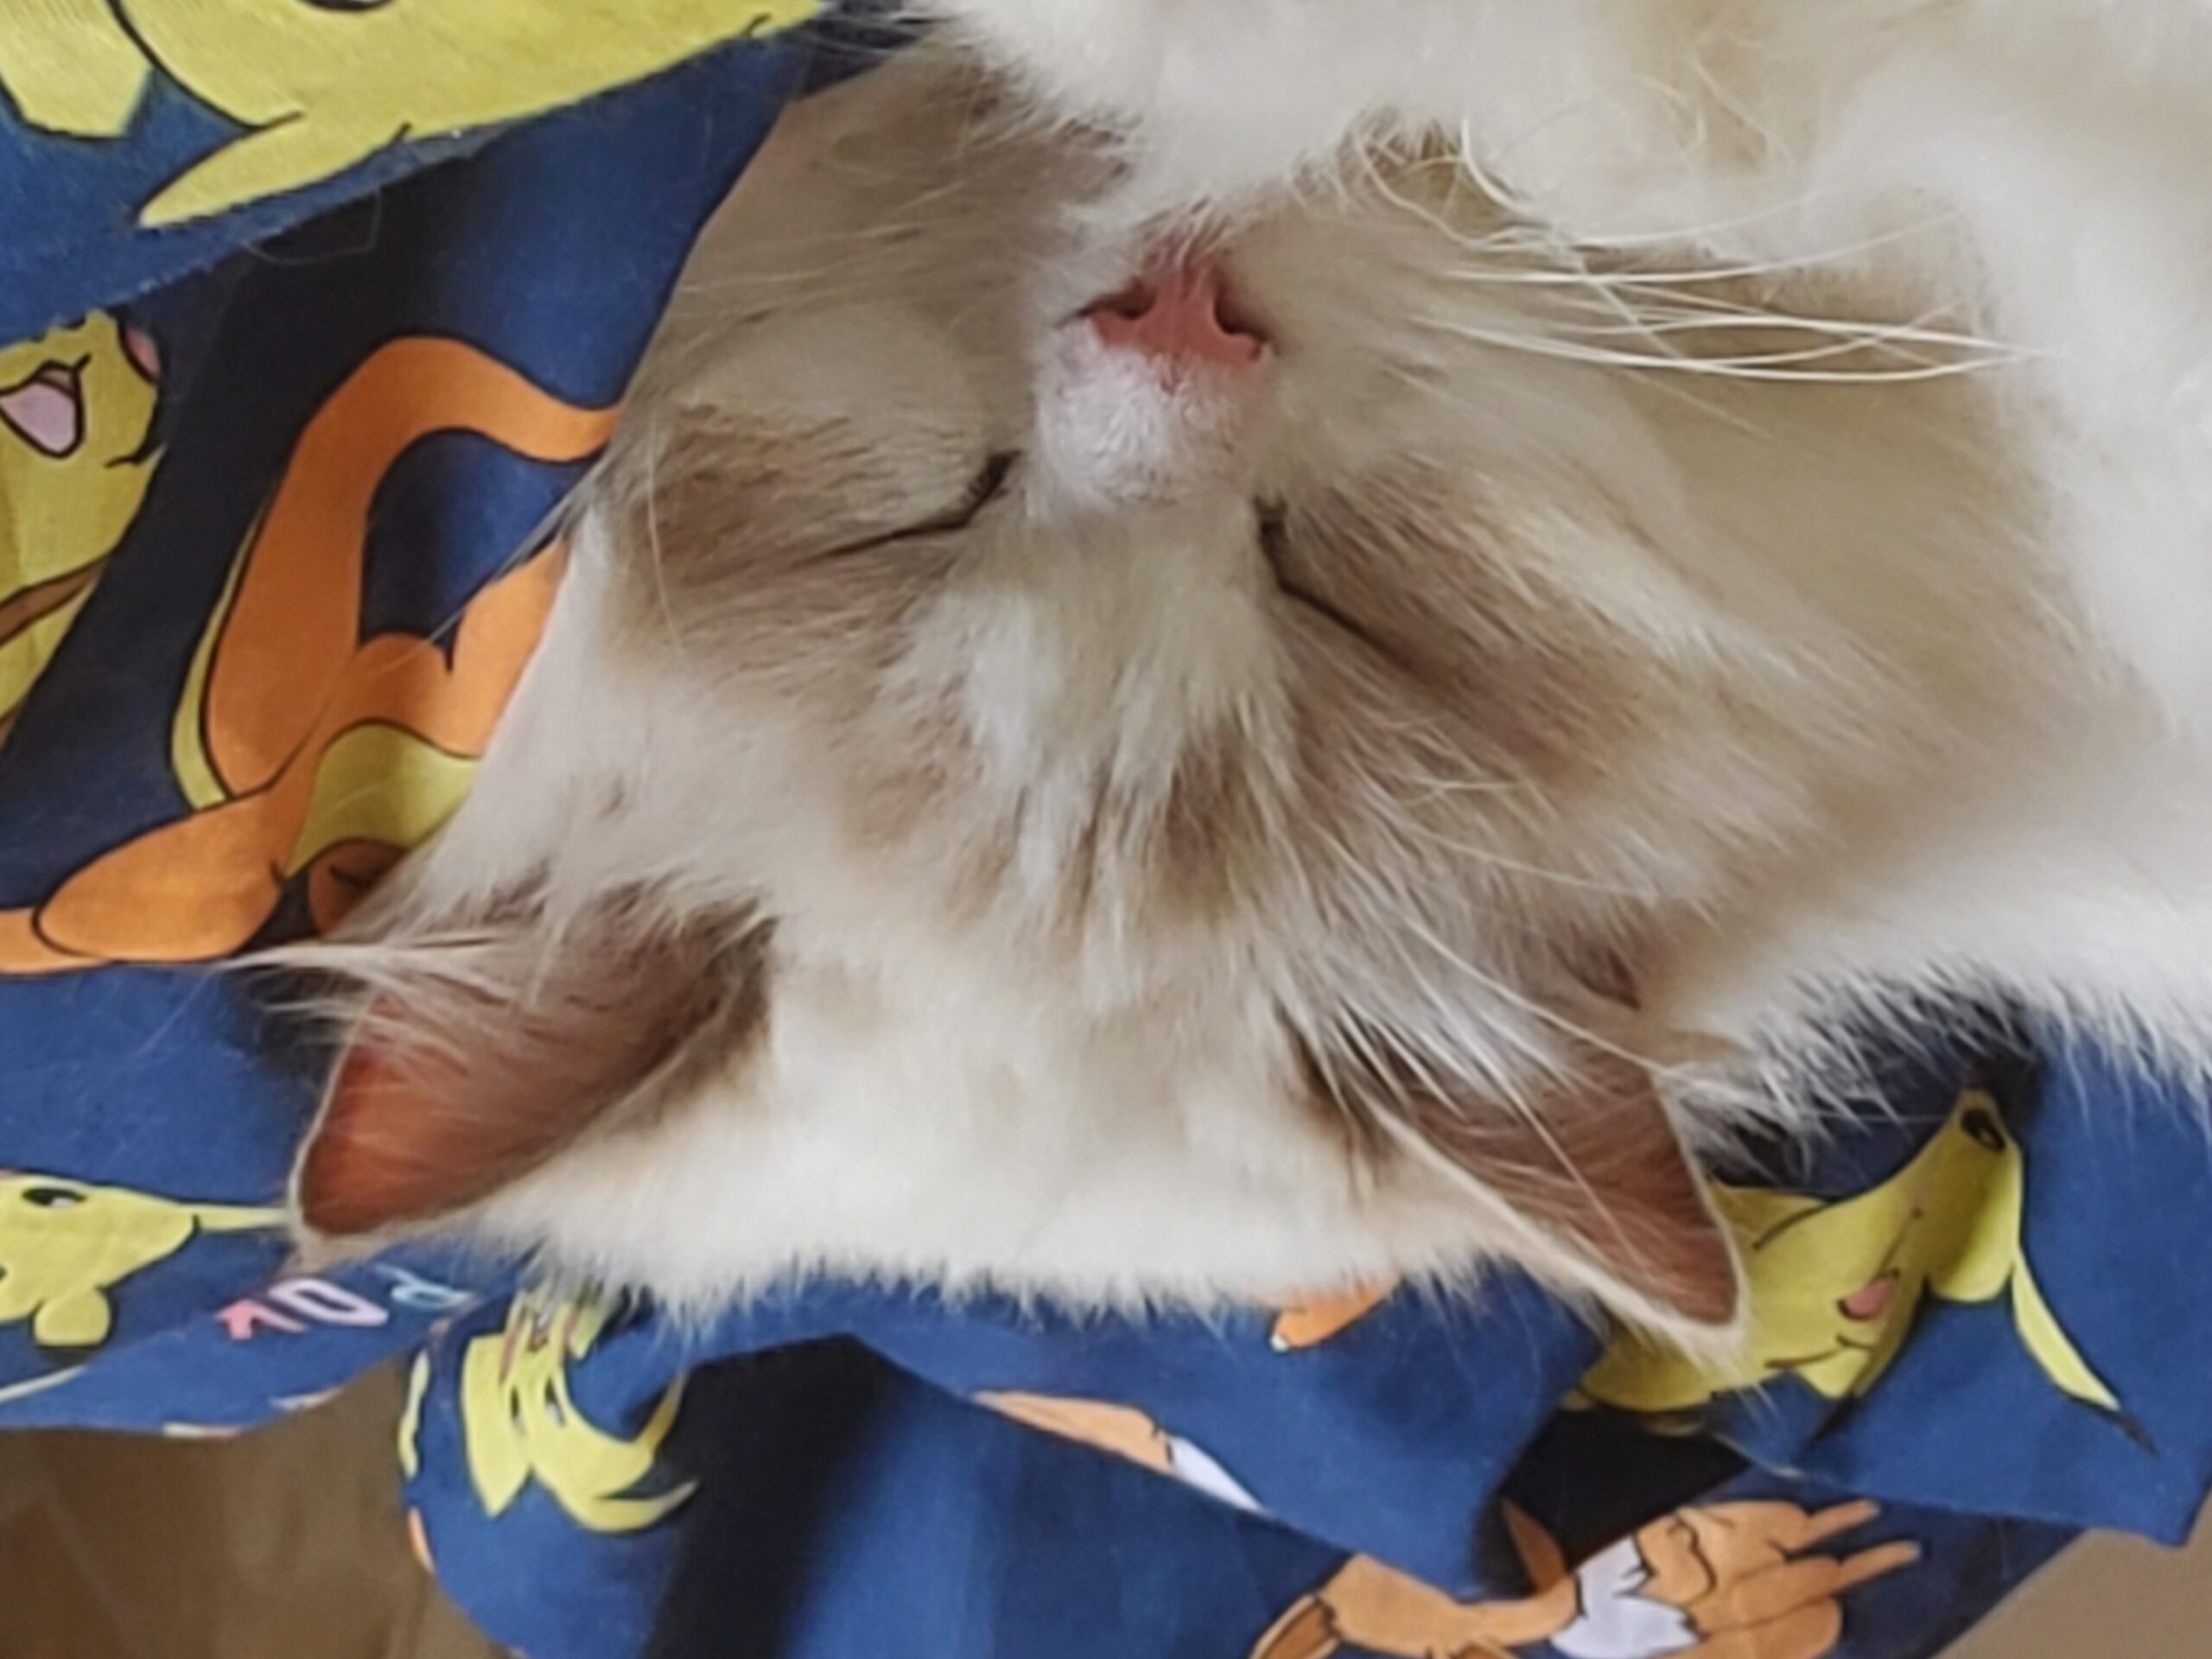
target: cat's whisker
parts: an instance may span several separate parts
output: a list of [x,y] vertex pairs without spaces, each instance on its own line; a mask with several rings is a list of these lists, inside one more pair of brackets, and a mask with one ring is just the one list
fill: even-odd
[[1808,384],[1859,385],[1906,384],[1955,378],[1984,372],[1993,365],[1986,361],[1936,364],[1865,371],[1811,370],[1789,366],[1786,357],[1780,366],[1758,360],[1711,359],[1578,346],[1567,341],[1534,334],[1517,334],[1431,315],[1409,318],[1413,325],[1481,345],[1597,367],[1668,372],[1688,376],[1739,380]]
[[[1885,231],[1853,242],[1768,259],[1658,269],[1639,266],[1602,271],[1592,279],[1624,288],[1688,287],[1726,283],[1743,283],[1766,277],[1846,269],[1856,261],[1943,227],[1950,222],[1946,217]],[[1567,273],[1489,271],[1476,266],[1461,273],[1477,280],[1541,283],[1548,278],[1572,280]],[[1609,237],[1603,241],[1579,245],[1588,257],[1602,257],[1634,242]],[[1566,242],[1533,229],[1529,245],[1557,251]],[[1465,246],[1478,251],[1493,244],[1462,234],[1457,239]],[[1673,235],[1652,239],[1659,245],[1679,244],[1686,238]]]
[[[1909,366],[1930,368],[1946,365],[1946,360],[1904,350],[1904,342],[1878,333],[1862,336],[1847,334],[1823,339],[1822,343],[1794,349],[1713,356],[1698,356],[1669,349],[1665,354],[1675,362],[1695,362],[1730,366],[1771,366],[1788,364],[1832,360],[1866,353],[1890,351]],[[1610,326],[1571,324],[1560,327],[1556,332],[1575,340],[1590,340],[1629,334],[1632,338],[1649,339],[1653,332],[1647,327],[1630,331]],[[1664,331],[1669,333],[1723,332],[1745,327],[1744,323],[1731,321],[1702,326],[1683,325]],[[2008,359],[1993,354],[1970,362],[1949,359],[1948,365],[1958,368],[1991,366]]]
[[[1984,337],[1933,327],[1919,321],[1894,324],[1866,323],[1745,309],[1724,312],[1694,311],[1680,315],[1662,315],[1639,319],[1632,331],[1643,335],[1704,332],[1757,331],[1792,332],[1832,336],[1864,346],[1908,344],[1977,352],[2016,361],[2030,354]],[[1592,334],[1605,332],[1605,325],[1592,324],[1582,331]],[[1617,331],[1630,332],[1626,324]]]
[[1473,795],[1497,796],[1525,792],[1530,786],[1524,782],[1508,779],[1446,779],[1402,772],[1395,775],[1395,781],[1421,791],[1408,798],[1414,803]]
[[640,512],[658,606],[671,647],[681,657],[687,649],[671,597],[667,576],[665,552],[661,534],[659,513],[659,490],[658,485],[658,445],[649,442],[641,448],[640,464],[644,475]]
[[[1728,328],[1792,330],[1847,338],[1871,345],[1910,343],[1983,354],[2008,360],[2022,360],[2033,355],[2024,348],[1986,336],[1934,325],[1939,312],[1904,321],[1884,322],[1796,313],[1726,300],[1718,296],[1681,293],[1662,288],[1624,296],[1598,276],[1547,272],[1541,285],[1561,289],[1570,305],[1578,296],[1591,299],[1592,308],[1621,319],[1618,331],[1655,340],[1666,334],[1705,329],[1725,333]],[[1489,282],[1488,273],[1462,270],[1452,274],[1461,281]]]
[[1430,829],[1408,818],[1396,826],[1416,839],[1427,842],[1491,868],[1548,884],[1628,899],[1650,902],[1662,896],[1649,887],[1637,887],[1555,870],[1511,857]]

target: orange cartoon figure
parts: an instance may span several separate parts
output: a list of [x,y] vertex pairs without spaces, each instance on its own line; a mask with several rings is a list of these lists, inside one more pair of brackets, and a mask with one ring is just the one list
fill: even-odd
[[1485,1659],[1542,1643],[1571,1659],[1823,1659],[1840,1639],[1846,1593],[1917,1560],[1918,1547],[1907,1541],[1879,1544],[1854,1554],[1828,1553],[1831,1541],[1878,1518],[1872,1503],[1849,1503],[1816,1514],[1789,1503],[1770,1501],[1686,1509],[1653,1522],[1568,1574],[1549,1535],[1532,1520],[1509,1509],[1508,1519],[1538,1593],[1517,1601],[1463,1604],[1367,1558],[1355,1558],[1283,1616],[1252,1650],[1250,1659],[1325,1659],[1346,1643],[1395,1659]]
[[1278,1352],[1292,1352],[1318,1347],[1331,1342],[1390,1299],[1397,1287],[1385,1284],[1311,1298],[1278,1310],[1269,1331],[1269,1344]]
[[[1535,1593],[1524,1599],[1467,1604],[1368,1557],[1354,1557],[1283,1614],[1253,1648],[1248,1659],[1328,1659],[1347,1646],[1391,1659],[1497,1659],[1542,1643],[1571,1659],[1824,1659],[1841,1637],[1843,1595],[1919,1559],[1911,1542],[1881,1543],[1853,1554],[1832,1553],[1827,1545],[1878,1518],[1874,1503],[1849,1503],[1815,1514],[1787,1502],[1745,1502],[1683,1510],[1660,1518],[1570,1572],[1555,1541],[1538,1522],[1510,1503],[1503,1510],[1508,1529]],[[1211,1455],[1131,1407],[1090,1399],[988,1392],[977,1402],[1027,1426],[1126,1458],[1249,1510],[1261,1503]]]
[[557,582],[557,553],[545,550],[486,585],[462,611],[447,641],[394,632],[361,639],[362,583],[371,509],[388,470],[415,444],[442,433],[474,433],[530,459],[556,464],[587,459],[607,440],[613,412],[570,406],[465,342],[410,337],[386,344],[363,363],[306,426],[282,480],[235,560],[225,592],[206,626],[172,725],[170,761],[187,813],[92,858],[35,906],[0,911],[0,975],[54,975],[113,963],[178,963],[217,960],[245,946],[274,914],[289,884],[302,877],[316,926],[332,925],[373,879],[436,828],[457,804],[539,633]]
[[989,1393],[977,1396],[977,1402],[1029,1427],[1127,1458],[1158,1473],[1168,1475],[1237,1509],[1257,1511],[1258,1502],[1218,1461],[1192,1442],[1167,1432],[1146,1414],[1129,1407],[1096,1400],[1018,1393]]

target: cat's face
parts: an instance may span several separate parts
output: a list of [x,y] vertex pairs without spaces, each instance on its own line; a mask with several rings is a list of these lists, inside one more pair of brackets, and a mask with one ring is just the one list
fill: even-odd
[[[1497,976],[1548,995],[1632,944],[1642,895],[1696,895],[1699,852],[1658,875],[1630,824],[1681,791],[1713,782],[1669,725],[1732,669],[1730,629],[1673,562],[1681,486],[1640,402],[1606,375],[1502,344],[1542,334],[1550,302],[1539,285],[1516,289],[1512,228],[1446,167],[1411,157],[1359,192],[1285,203],[1226,224],[1133,223],[1086,210],[1111,180],[1084,147],[982,129],[917,150],[912,174],[857,180],[828,143],[786,176],[767,165],[721,229],[734,251],[715,285],[683,299],[606,495],[618,545],[639,569],[613,601],[639,671],[705,677],[736,725],[760,796],[918,893],[934,921],[1088,963],[1104,996],[1154,995],[1161,975],[1255,961],[1254,935],[1332,938],[1379,976]],[[836,908],[836,893],[805,890],[774,909]],[[1416,895],[1430,941],[1408,938],[1400,909]]]
[[[1416,154],[1378,157],[1370,176],[1219,222],[1128,220],[1112,167],[1085,143],[983,118],[924,73],[912,103],[875,84],[822,110],[749,175],[678,302],[591,506],[592,686],[563,715],[541,677],[515,716],[556,732],[577,793],[532,808],[496,750],[480,787],[505,806],[429,863],[449,893],[490,888],[534,836],[567,931],[542,936],[578,980],[555,990],[541,1047],[439,1085],[527,1098],[529,1135],[428,1160],[447,1170],[536,1160],[669,1058],[666,1043],[608,1039],[709,1018],[695,988],[728,959],[676,938],[697,918],[742,917],[748,1017],[774,1026],[779,972],[939,973],[949,1019],[986,1007],[1009,1051],[1135,1044],[1233,1079],[1241,1102],[1224,1135],[1335,1134],[1338,1170],[1382,1195],[1442,1181],[1495,1224],[1469,1234],[1640,1316],[1716,1325],[1733,1308],[1734,1270],[1658,1096],[1668,1039],[1636,1007],[1645,958],[1669,920],[1709,904],[1811,810],[1806,772],[1847,772],[1820,739],[1847,682],[1909,683],[1853,607],[1871,567],[1825,557],[1857,509],[1771,484],[1816,448],[1751,441],[1734,421],[1592,360],[1619,316],[1452,168]],[[1747,552],[1783,523],[1808,558],[1785,572]],[[664,919],[639,928],[594,895],[655,893]],[[457,1190],[346,1211],[358,1218],[481,1194]],[[1732,482],[1717,516],[1700,501],[1699,467]],[[512,957],[542,988],[544,950]]]

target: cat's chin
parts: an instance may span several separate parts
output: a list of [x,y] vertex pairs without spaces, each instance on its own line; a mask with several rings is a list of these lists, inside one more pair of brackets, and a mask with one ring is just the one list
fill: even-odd
[[1325,1243],[1295,1224],[1257,1230],[1233,1254],[1211,1263],[1200,1254],[1170,1262],[1140,1239],[1161,1229],[1152,1207],[1111,1219],[1122,1240],[1090,1259],[1039,1262],[1019,1249],[934,1253],[893,1226],[880,1238],[763,1241],[737,1254],[703,1257],[696,1244],[642,1221],[624,1230],[577,1224],[575,1203],[598,1186],[589,1177],[550,1171],[537,1192],[512,1192],[435,1236],[478,1253],[486,1262],[522,1262],[534,1278],[641,1295],[677,1324],[696,1328],[823,1288],[912,1297],[957,1310],[1010,1308],[1077,1322],[1103,1315],[1124,1319],[1268,1320],[1304,1309],[1370,1306],[1399,1296],[1478,1319],[1512,1281],[1532,1280],[1600,1334],[1628,1328],[1665,1350],[1719,1362],[1740,1353],[1749,1332],[1740,1315],[1719,1321],[1690,1319],[1642,1299],[1620,1300],[1617,1289],[1566,1262],[1535,1263],[1500,1255],[1495,1238],[1452,1237],[1467,1230],[1446,1220],[1427,1240],[1412,1237],[1413,1230],[1338,1230]]
[[[812,1281],[876,1285],[1084,1313],[1245,1315],[1406,1285],[1479,1304],[1501,1274],[1529,1275],[1594,1319],[1624,1321],[1678,1349],[1721,1353],[1742,1334],[1727,1254],[1715,1263],[1723,1280],[1696,1301],[1650,1294],[1430,1156],[1359,1158],[1339,1122],[1285,1100],[1284,1077],[1228,1038],[1177,1033],[1172,1015],[1110,1049],[1054,1046],[1037,1073],[1015,1077],[990,1029],[963,1031],[785,983],[771,1043],[692,1092],[660,1102],[645,1122],[610,1125],[435,1230],[452,1230],[493,1254],[523,1256],[563,1275],[641,1291],[695,1321]],[[1649,1196],[1625,1192],[1619,1220],[1632,1230]],[[1603,1132],[1624,1145],[1638,1133],[1626,1120]]]

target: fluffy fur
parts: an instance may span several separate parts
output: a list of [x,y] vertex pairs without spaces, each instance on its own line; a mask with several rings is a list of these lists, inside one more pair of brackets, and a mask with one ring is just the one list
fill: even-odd
[[[351,1232],[458,1205],[476,1235],[702,1304],[814,1267],[1111,1301],[1220,1302],[1511,1261],[1678,1337],[1727,1326],[1726,1245],[1672,1171],[1758,1115],[1808,1123],[1815,1094],[1751,1088],[1695,1032],[1802,1072],[1839,999],[1995,992],[2133,1043],[2195,1082],[2212,1046],[2212,536],[2202,401],[2212,303],[2212,16],[2195,3],[1925,0],[944,0],[951,39],[827,98],[789,123],[709,235],[575,531],[573,576],[468,805],[323,963],[355,978],[368,1009],[302,1188],[308,1223]],[[1204,234],[1274,349],[1262,386],[1166,385],[1102,349],[1078,315],[1173,238]],[[352,1171],[372,1201],[333,1212]]]

